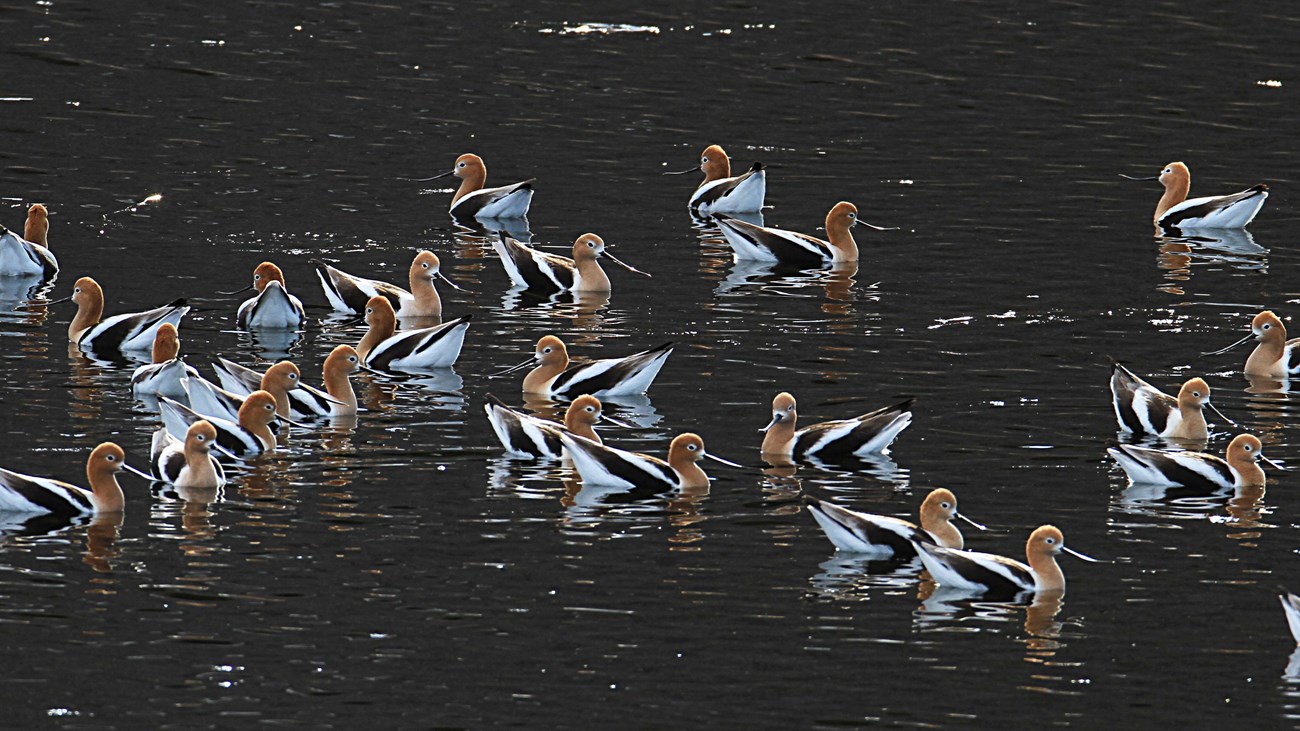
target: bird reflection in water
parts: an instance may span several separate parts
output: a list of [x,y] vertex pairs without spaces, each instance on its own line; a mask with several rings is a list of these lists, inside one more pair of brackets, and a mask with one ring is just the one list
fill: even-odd
[[97,513],[90,520],[86,527],[87,541],[83,562],[97,573],[113,573],[113,561],[120,553],[116,546],[124,516],[123,512]]
[[1157,225],[1155,239],[1158,244],[1157,266],[1165,272],[1164,278],[1169,282],[1158,287],[1160,291],[1179,296],[1185,295],[1185,291],[1179,283],[1190,281],[1195,266],[1216,265],[1263,274],[1268,272],[1268,249],[1256,243],[1251,233],[1243,229],[1229,230],[1205,229],[1186,234],[1176,229],[1165,230]]
[[572,336],[574,344],[595,343],[595,334],[605,323],[605,316],[610,304],[610,292],[584,292],[580,293],[569,291],[549,293],[542,293],[523,287],[512,287],[503,295],[502,308],[505,312],[541,316],[571,321],[574,329]]

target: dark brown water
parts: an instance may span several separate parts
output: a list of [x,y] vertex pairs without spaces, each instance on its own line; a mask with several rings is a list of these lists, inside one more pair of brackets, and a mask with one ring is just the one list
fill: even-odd
[[[186,297],[197,307],[182,328],[183,349],[202,369],[218,353],[243,362],[287,348],[313,382],[330,347],[361,336],[329,316],[311,270],[315,259],[400,282],[415,249],[431,248],[468,293],[443,290],[448,316],[475,315],[456,374],[414,383],[358,378],[366,411],[355,426],[299,431],[290,448],[245,468],[215,503],[149,488],[129,477],[126,515],[84,527],[15,526],[0,548],[5,725],[69,727],[742,727],[1203,725],[1292,725],[1300,690],[1286,671],[1294,647],[1273,593],[1280,583],[1299,587],[1296,477],[1278,472],[1266,496],[1181,502],[1131,492],[1103,449],[1116,430],[1106,388],[1110,355],[1169,389],[1192,374],[1207,374],[1220,409],[1263,438],[1270,456],[1299,462],[1295,407],[1285,395],[1250,395],[1239,372],[1246,352],[1200,357],[1236,339],[1262,306],[1289,316],[1300,300],[1290,135],[1300,122],[1300,15],[1205,2],[1105,10],[1083,3],[888,4],[791,7],[549,3],[82,3],[53,0],[0,10],[0,218],[16,229],[29,202],[47,202],[62,270],[51,297],[88,273],[104,284],[111,314]],[[697,430],[716,454],[753,465],[773,394],[794,391],[806,424],[917,396],[916,418],[887,461],[779,477],[715,466],[708,494],[645,497],[578,489],[561,468],[504,458],[481,411],[488,391],[518,404],[518,381],[483,376],[525,358],[537,337],[560,333],[576,357],[618,356],[671,339],[680,344],[647,398],[618,408],[637,428],[605,433],[617,445],[662,454],[672,434]],[[1063,604],[1031,607],[920,599],[915,571],[837,556],[799,502],[803,492],[874,512],[910,517],[931,485],[949,486],[990,532],[968,536],[968,546],[1020,557],[1029,530],[1048,521],[1105,564],[1063,563],[1071,587]],[[87,450],[113,438],[141,463],[157,418],[128,392],[129,365],[92,363],[66,346],[67,308],[0,322],[4,466],[80,482]],[[903,230],[859,235],[864,257],[851,281],[753,271],[699,237],[684,206],[695,180],[658,174],[687,167],[715,141],[740,165],[770,164],[767,223],[813,232],[835,200],[856,201],[865,220]],[[535,177],[533,240],[561,246],[593,230],[654,279],[615,270],[609,303],[537,302],[514,294],[489,249],[448,220],[449,185],[405,181],[442,172],[465,150],[486,158],[490,185]],[[1149,220],[1159,189],[1116,174],[1149,175],[1176,158],[1193,168],[1193,194],[1225,193],[1267,181],[1273,194],[1250,233],[1208,241],[1152,240]],[[237,289],[263,258],[279,262],[313,322],[296,342],[255,342],[232,330]]]

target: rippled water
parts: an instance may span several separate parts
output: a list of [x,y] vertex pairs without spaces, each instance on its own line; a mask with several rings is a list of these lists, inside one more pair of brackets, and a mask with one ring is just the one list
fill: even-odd
[[[111,313],[190,298],[182,348],[198,366],[220,353],[245,363],[287,349],[313,382],[328,349],[361,333],[328,313],[311,269],[317,259],[400,282],[415,249],[432,248],[466,293],[442,290],[448,316],[475,315],[456,374],[415,382],[361,376],[358,424],[296,432],[292,446],[244,469],[222,495],[179,495],[126,478],[126,515],[76,526],[11,525],[0,549],[0,630],[9,649],[5,705],[13,725],[201,727],[259,723],[316,727],[661,726],[1020,726],[1294,721],[1300,692],[1275,588],[1296,580],[1297,520],[1285,473],[1267,494],[1184,501],[1130,490],[1103,450],[1116,431],[1106,392],[1109,355],[1168,389],[1193,373],[1208,375],[1219,407],[1285,461],[1300,458],[1290,397],[1246,392],[1242,352],[1201,357],[1237,338],[1262,306],[1289,315],[1298,301],[1292,180],[1300,14],[1201,2],[1106,10],[1085,3],[822,6],[502,4],[78,3],[44,0],[1,11],[0,219],[18,228],[31,201],[51,206],[51,242],[64,267],[51,297],[87,273],[105,285]],[[575,357],[617,356],[673,339],[679,346],[647,398],[614,406],[635,428],[604,432],[617,445],[662,454],[671,435],[690,429],[746,470],[714,466],[708,492],[643,497],[579,487],[561,467],[505,458],[481,412],[486,392],[518,404],[518,380],[483,377],[520,360],[546,332],[563,335]],[[1066,562],[1068,597],[1028,608],[927,595],[915,568],[838,557],[799,502],[804,492],[872,512],[911,517],[930,485],[950,486],[989,532],[967,536],[970,547],[1021,557],[1027,532],[1044,521],[1061,526],[1070,544],[1110,563]],[[78,481],[92,445],[114,438],[140,463],[156,418],[128,392],[130,365],[90,362],[65,343],[70,310],[52,307],[0,320],[4,466]],[[492,185],[536,177],[531,238],[562,247],[590,229],[653,280],[615,269],[610,301],[538,301],[512,292],[489,247],[448,220],[449,187],[410,181],[444,171],[465,150],[484,156]],[[803,275],[740,267],[684,210],[694,180],[658,175],[689,166],[715,141],[741,166],[769,164],[767,223],[813,232],[835,200],[857,201],[864,219],[903,230],[858,235],[864,254],[857,273]],[[916,419],[886,461],[762,474],[757,433],[778,390],[797,394],[805,424],[916,396]],[[1249,233],[1216,238],[1152,238],[1148,222],[1159,190],[1115,174],[1149,175],[1176,158],[1193,168],[1193,193],[1224,193],[1267,181],[1273,195]],[[232,330],[237,289],[261,259],[274,259],[309,306],[313,324],[294,342],[255,341]]]

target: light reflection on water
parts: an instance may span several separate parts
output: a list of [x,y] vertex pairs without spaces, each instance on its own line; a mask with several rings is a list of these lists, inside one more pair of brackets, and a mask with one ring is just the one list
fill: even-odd
[[[1254,311],[1293,305],[1289,150],[1277,136],[1297,121],[1287,98],[1297,22],[1283,8],[1244,13],[1200,2],[1099,19],[1090,5],[955,4],[937,16],[904,4],[872,6],[869,23],[844,23],[836,8],[614,8],[466,6],[231,6],[218,12],[171,0],[140,14],[36,3],[12,31],[0,217],[13,228],[33,200],[51,206],[52,246],[66,269],[52,289],[0,281],[4,467],[80,482],[88,449],[111,437],[139,455],[155,422],[129,394],[130,359],[90,356],[65,343],[68,309],[11,305],[66,294],[76,277],[93,273],[113,295],[110,314],[189,297],[181,348],[201,370],[218,353],[245,363],[291,356],[315,384],[324,354],[365,329],[328,313],[315,289],[314,261],[400,283],[413,251],[429,247],[466,292],[442,291],[448,316],[476,316],[456,369],[419,378],[358,374],[356,423],[314,423],[279,454],[240,467],[222,495],[183,494],[125,479],[127,514],[60,529],[38,520],[2,524],[0,587],[13,653],[42,659],[9,670],[26,694],[13,722],[211,723],[213,709],[268,723],[409,725],[410,712],[446,725],[571,724],[576,708],[600,726],[637,711],[653,725],[982,725],[1168,723],[1171,708],[1201,720],[1296,718],[1285,623],[1272,595],[1298,550],[1287,473],[1271,474],[1270,491],[1187,500],[1126,487],[1103,450],[1116,431],[1105,388],[1109,355],[1149,373],[1207,376],[1220,406],[1284,461],[1293,454],[1290,384],[1242,382],[1244,352],[1200,356],[1237,338]],[[580,358],[617,356],[673,339],[679,346],[647,398],[608,407],[634,429],[602,431],[611,443],[661,455],[670,436],[690,429],[746,470],[715,469],[709,491],[642,494],[580,487],[565,466],[503,458],[480,409],[486,392],[556,418],[560,404],[527,403],[516,379],[483,377],[523,358],[552,331]],[[991,533],[971,537],[972,548],[1019,556],[1025,529],[1051,521],[1110,565],[1066,565],[1071,593],[1053,606],[927,595],[913,567],[867,565],[836,554],[801,507],[803,493],[833,496],[851,507],[906,517],[929,485],[951,486]],[[666,177],[711,141],[770,166],[769,205],[757,223],[812,232],[830,200],[854,200],[875,220],[905,229],[860,237],[863,259],[852,269],[804,272],[734,263],[716,231],[684,210],[695,180]],[[756,431],[773,394],[787,389],[814,407],[807,424],[915,395],[917,419],[884,460],[760,470]],[[602,234],[654,279],[619,275],[609,298],[537,297],[510,289],[487,239],[501,228],[522,241],[561,246],[588,230]],[[1196,167],[1198,191],[1267,179],[1275,192],[1249,233],[1150,231],[1150,198],[1113,175],[1180,156]],[[445,215],[452,191],[410,183],[467,149],[484,154],[501,180],[537,177],[530,221],[455,223]],[[277,339],[233,331],[234,298],[214,294],[262,258],[277,261],[309,308],[309,327]],[[1220,453],[1229,430],[1217,428],[1206,449]]]

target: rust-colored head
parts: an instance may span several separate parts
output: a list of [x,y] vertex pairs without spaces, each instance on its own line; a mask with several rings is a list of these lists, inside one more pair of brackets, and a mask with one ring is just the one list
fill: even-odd
[[92,486],[104,476],[114,474],[123,468],[125,456],[124,450],[116,444],[111,442],[103,442],[92,451],[87,463],[87,479]]
[[486,178],[486,167],[484,162],[478,155],[471,153],[466,153],[459,156],[456,160],[453,167],[453,174],[457,177],[463,179],[469,179],[478,177]]
[[1176,187],[1190,188],[1190,172],[1188,167],[1182,162],[1176,161],[1167,164],[1158,177],[1159,180],[1167,190]]
[[276,400],[272,394],[264,390],[258,390],[249,395],[245,400],[238,412],[238,423],[250,431],[257,431],[257,427],[266,428],[276,417]]
[[569,361],[565,344],[557,336],[549,335],[538,340],[535,351],[535,357],[539,365],[551,365],[560,364],[567,365]]
[[269,384],[287,390],[295,388],[299,385],[301,377],[300,369],[290,361],[281,361],[268,368],[264,374],[261,383],[262,389],[270,391]]
[[959,515],[957,500],[954,493],[945,488],[938,488],[931,491],[924,500],[919,511],[921,527],[935,537],[944,547],[959,549],[964,548],[964,540],[959,530],[951,521]]
[[731,176],[729,158],[721,146],[717,145],[709,145],[701,155],[700,169],[705,175],[704,184]]
[[565,426],[569,431],[597,442],[601,441],[592,428],[601,419],[603,407],[599,399],[591,395],[582,395],[573,401],[568,408],[565,415]]
[[164,322],[158,327],[152,347],[152,362],[156,364],[169,361],[177,357],[180,345],[177,328],[171,322]]
[[797,405],[795,397],[787,392],[781,392],[773,399],[771,411],[772,417],[768,424],[759,430],[765,434],[760,451],[768,455],[788,455],[792,452],[797,416]]
[[324,377],[327,382],[333,375],[342,375],[344,378],[360,369],[360,359],[358,353],[351,345],[339,345],[334,348],[324,361],[323,370]]
[[104,302],[104,295],[102,289],[95,280],[89,277],[82,277],[75,283],[71,300],[78,305],[78,309],[69,326],[68,333],[69,339],[75,342],[90,328],[99,323],[102,317]]
[[1171,208],[1185,201],[1190,190],[1190,173],[1188,167],[1181,162],[1171,162],[1163,169],[1158,177],[1165,189],[1153,215],[1153,221],[1158,223],[1161,217]]
[[44,205],[37,203],[30,206],[24,228],[24,239],[33,243],[48,247],[48,231],[49,227],[48,210]]
[[1259,313],[1252,319],[1251,328],[1257,339],[1261,341],[1269,340],[1276,341],[1285,341],[1287,337],[1286,327],[1280,318],[1271,311],[1266,310]]
[[272,262],[267,261],[259,264],[255,269],[253,275],[253,285],[258,292],[262,292],[271,281],[279,282],[282,287],[286,286],[284,275],[280,268]]
[[683,433],[674,438],[670,445],[668,456],[668,463],[675,468],[686,465],[697,463],[702,460],[705,455],[704,443],[701,437],[693,433]]
[[1277,465],[1264,457],[1262,443],[1257,437],[1249,434],[1240,434],[1231,441],[1227,448],[1225,458],[1229,465],[1238,473],[1241,485],[1263,485],[1266,481],[1266,477],[1258,462],[1263,461],[1275,466]]

